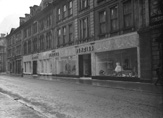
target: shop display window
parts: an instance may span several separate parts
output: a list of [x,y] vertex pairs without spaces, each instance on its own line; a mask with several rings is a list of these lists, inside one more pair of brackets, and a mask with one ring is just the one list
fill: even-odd
[[76,75],[76,62],[75,58],[71,56],[72,57],[67,57],[61,58],[61,60],[59,62],[59,72],[60,70],[59,74],[62,75]]
[[136,77],[138,76],[137,53],[137,49],[135,48],[131,48],[129,49],[118,50],[112,51],[102,52],[96,53],[96,76],[107,76],[124,77]]

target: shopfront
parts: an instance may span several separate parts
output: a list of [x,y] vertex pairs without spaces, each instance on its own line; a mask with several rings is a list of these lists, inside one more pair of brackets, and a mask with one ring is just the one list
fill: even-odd
[[112,79],[117,78],[121,79],[126,78],[134,79],[140,78],[140,73],[141,75],[140,68],[140,59],[139,52],[140,54],[139,47],[139,37],[137,33],[135,32],[136,33],[132,33],[124,35],[106,39],[106,40],[97,41],[95,44],[95,47],[94,58],[92,58],[92,60],[95,64],[93,66],[94,70],[92,76],[93,79],[101,78],[106,79]]
[[77,74],[77,57],[75,52],[75,48],[73,47],[69,47],[67,48],[58,49],[58,51],[57,49],[59,56],[55,58],[56,66],[57,69],[55,70],[57,71],[56,74],[58,76],[77,76],[78,72]]

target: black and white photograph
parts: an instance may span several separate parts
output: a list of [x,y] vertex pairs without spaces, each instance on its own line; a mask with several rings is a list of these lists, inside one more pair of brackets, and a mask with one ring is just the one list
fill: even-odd
[[163,0],[0,0],[0,118],[163,118]]

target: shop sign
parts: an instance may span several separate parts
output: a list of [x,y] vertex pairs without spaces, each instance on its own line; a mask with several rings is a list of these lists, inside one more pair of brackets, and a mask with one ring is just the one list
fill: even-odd
[[34,60],[38,59],[39,55],[36,55],[32,56],[32,59]]
[[49,55],[49,57],[54,57],[59,56],[59,52],[52,51]]
[[77,54],[86,53],[94,51],[94,45],[87,45],[89,46],[78,47],[76,48],[76,52]]

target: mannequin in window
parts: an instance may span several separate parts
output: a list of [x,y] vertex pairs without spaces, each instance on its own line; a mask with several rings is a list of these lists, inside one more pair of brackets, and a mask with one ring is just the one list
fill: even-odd
[[115,71],[117,76],[121,76],[122,74],[123,69],[120,64],[121,63],[117,62],[116,65]]

